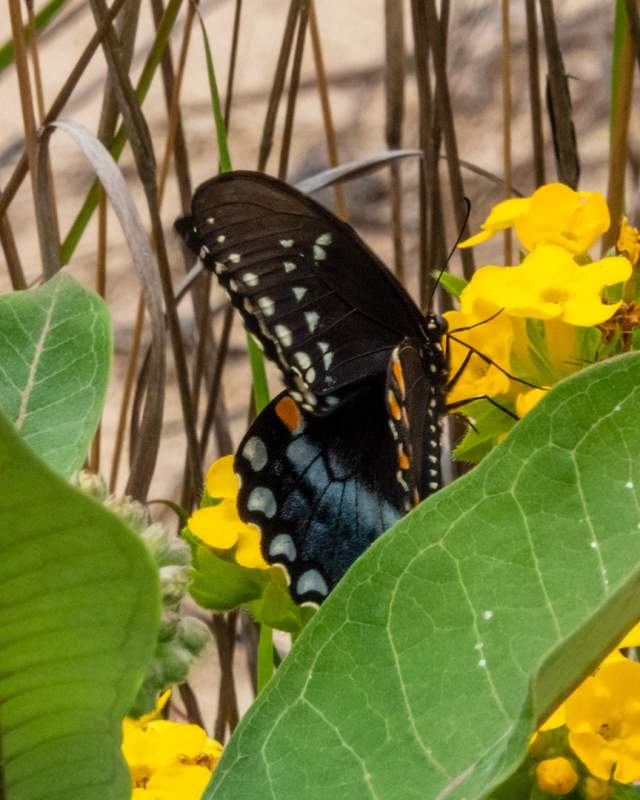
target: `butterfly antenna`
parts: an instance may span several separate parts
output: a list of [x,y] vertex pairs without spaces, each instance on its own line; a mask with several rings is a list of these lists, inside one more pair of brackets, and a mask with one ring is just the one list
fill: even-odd
[[457,237],[446,259],[445,263],[439,272],[436,280],[434,284],[428,305],[428,309],[431,309],[436,290],[443,274],[446,270],[452,257],[456,250],[463,236],[465,228],[470,217],[471,203],[469,199],[465,195],[464,199],[465,207],[465,216]]

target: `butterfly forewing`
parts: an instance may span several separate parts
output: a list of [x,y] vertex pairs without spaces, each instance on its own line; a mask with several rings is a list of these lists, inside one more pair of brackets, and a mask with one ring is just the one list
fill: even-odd
[[250,329],[260,340],[267,355],[279,364],[288,388],[308,412],[325,414],[351,397],[351,388],[374,376],[385,376],[391,350],[405,337],[419,335],[424,322],[420,312],[394,277],[352,230],[314,201],[285,184],[258,173],[226,173],[201,185],[194,196],[191,215],[176,225],[189,245],[217,275]]

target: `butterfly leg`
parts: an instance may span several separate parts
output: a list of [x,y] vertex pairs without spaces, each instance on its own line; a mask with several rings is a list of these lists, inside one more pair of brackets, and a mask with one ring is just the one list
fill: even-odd
[[[455,386],[463,373],[469,362],[473,354],[470,350],[465,356],[462,363],[453,376],[448,380],[446,388],[447,392],[452,391]],[[448,339],[447,341],[447,349],[448,351]],[[449,356],[447,351],[447,361]]]
[[446,411],[449,412],[475,401],[481,400],[485,400],[487,401],[500,410],[517,421],[520,419],[517,415],[502,405],[486,394],[484,394],[451,403],[445,406]]
[[535,389],[543,388],[538,385],[513,375],[490,358],[474,347],[466,342],[457,338],[450,333],[446,336],[457,343],[467,348],[470,354],[468,355],[475,354],[487,364],[493,366],[511,380],[512,380]]

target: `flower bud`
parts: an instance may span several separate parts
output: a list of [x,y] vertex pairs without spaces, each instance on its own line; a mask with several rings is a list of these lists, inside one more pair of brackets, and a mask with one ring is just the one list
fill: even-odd
[[536,767],[536,774],[538,786],[541,790],[555,796],[561,796],[569,793],[574,789],[578,781],[578,774],[569,760],[563,757],[556,757],[558,758],[546,759],[538,763]]
[[176,606],[184,596],[191,581],[190,567],[171,565],[160,568],[160,582],[161,594],[163,605],[170,607]]
[[194,617],[187,616],[182,618],[178,624],[178,628],[177,637],[181,644],[195,657],[199,655],[211,639],[211,633],[206,623]]
[[99,502],[103,502],[107,495],[107,487],[103,478],[98,474],[93,473],[87,470],[79,470],[73,477],[71,482],[81,491]]

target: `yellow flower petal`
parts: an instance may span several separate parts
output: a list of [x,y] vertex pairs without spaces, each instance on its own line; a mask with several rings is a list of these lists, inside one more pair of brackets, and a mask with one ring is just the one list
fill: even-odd
[[542,388],[540,389],[534,389],[518,394],[515,404],[516,408],[516,414],[521,418],[525,416],[537,402],[545,396],[548,390]]
[[268,569],[270,565],[264,561],[260,546],[260,534],[258,530],[250,526],[246,526],[241,532],[238,540],[238,544],[235,555],[237,563],[244,567],[251,568]]
[[466,248],[474,246],[487,240],[499,231],[513,226],[518,217],[525,213],[529,210],[531,203],[530,198],[512,198],[499,203],[494,207],[485,221],[481,226],[482,231],[458,244],[458,248]]
[[187,523],[189,530],[199,539],[211,547],[224,550],[233,547],[237,542],[244,525],[238,516],[235,499],[227,499],[215,506],[208,506],[194,511]]
[[563,247],[575,255],[583,254],[610,226],[609,212],[603,196],[596,192],[576,192],[562,183],[552,183],[541,187],[529,198],[510,199],[497,204],[481,226],[482,232],[460,244],[459,247],[469,247],[484,241],[500,230],[514,226],[518,237],[526,249],[531,252],[540,244],[553,244]]
[[568,251],[556,245],[540,245],[518,266],[511,267],[487,266],[476,271],[460,298],[462,312],[471,313],[479,301],[490,301],[499,308],[504,308],[509,316],[544,320],[558,318],[569,324],[589,327],[609,319],[615,312],[619,304],[607,305],[601,302],[600,292],[604,287],[626,280],[631,274],[630,262],[622,257],[606,258],[583,267],[579,266]]
[[[511,380],[496,365],[507,371],[510,369],[510,353],[513,337],[511,321],[506,314],[499,313],[492,319],[498,310],[493,304],[478,300],[473,307],[473,313],[468,314],[455,311],[445,312],[449,333],[450,374],[453,378],[463,369],[446,399],[451,403],[485,394],[491,397],[508,393]],[[488,358],[488,362],[472,352],[468,362],[469,349],[459,342],[466,343]]]
[[540,727],[539,730],[551,730],[560,727],[565,724],[565,713],[564,704],[563,702]]
[[615,765],[615,779],[626,783],[640,778],[640,664],[626,659],[604,663],[595,674],[584,681],[565,703],[567,725],[569,729],[569,743],[574,751],[595,777],[608,780]]
[[207,472],[205,484],[207,493],[213,498],[236,498],[238,491],[238,480],[233,470],[234,455],[227,455],[215,461],[209,468]]
[[640,622],[631,629],[618,645],[618,648],[636,647],[640,646]]
[[485,241],[489,239],[494,235],[492,231],[482,231],[464,240],[457,245],[458,248],[463,249],[472,247]]

